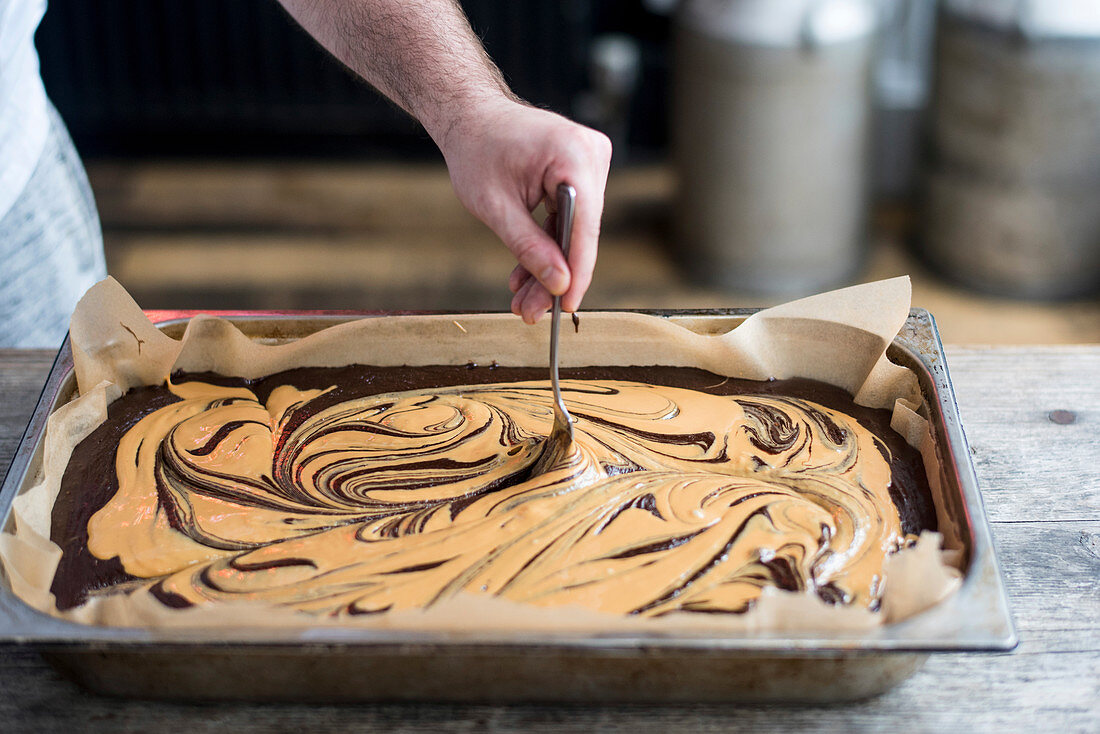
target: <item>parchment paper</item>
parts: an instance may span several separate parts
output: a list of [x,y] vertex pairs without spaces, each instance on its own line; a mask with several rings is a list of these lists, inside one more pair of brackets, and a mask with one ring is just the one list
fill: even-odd
[[[328,328],[298,341],[272,346],[252,341],[224,319],[196,316],[179,342],[157,330],[121,286],[110,277],[92,287],[77,306],[69,328],[80,396],[54,413],[48,424],[43,465],[33,486],[14,500],[15,532],[0,534],[0,557],[14,591],[31,606],[50,614],[82,623],[127,626],[201,626],[235,630],[276,626],[307,629],[335,623],[263,604],[238,602],[175,611],[145,598],[117,595],[95,598],[74,610],[58,611],[49,590],[61,551],[50,539],[50,516],[72,448],[106,418],[106,405],[133,386],[160,384],[174,370],[208,371],[250,379],[303,366],[465,364],[546,366],[549,323],[530,328],[512,315],[372,317]],[[922,397],[914,374],[888,361],[884,353],[908,316],[911,291],[908,278],[904,277],[843,289],[795,301],[757,313],[729,333],[704,336],[661,318],[636,314],[585,312],[579,331],[562,329],[562,366],[631,365],[694,366],[732,377],[755,379],[802,377],[820,380],[849,390],[860,405],[893,410],[893,428],[923,454],[934,497],[941,497],[940,473],[928,424],[918,413]],[[337,624],[389,629],[500,630],[823,631],[864,629],[904,619],[942,600],[960,584],[958,540],[925,531],[917,544],[888,558],[882,613],[824,604],[816,595],[768,589],[752,610],[742,615],[676,615],[655,619],[627,618],[580,609],[542,609],[493,598],[467,595],[438,603],[427,610],[373,615]],[[940,507],[941,529],[947,527]]]

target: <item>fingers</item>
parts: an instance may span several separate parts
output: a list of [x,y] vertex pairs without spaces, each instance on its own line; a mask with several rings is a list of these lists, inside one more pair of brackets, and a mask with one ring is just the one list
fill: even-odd
[[530,273],[521,265],[516,265],[509,277],[508,285],[510,291],[515,295],[519,290],[531,277]]
[[521,316],[526,323],[531,324],[537,323],[540,319],[552,305],[552,297],[538,281],[530,277],[517,291],[512,300],[511,307],[512,313]]
[[569,154],[558,159],[558,164],[548,169],[544,184],[548,202],[555,200],[557,187],[562,182],[573,185],[577,194],[569,261],[571,280],[568,288],[562,295],[562,306],[565,311],[576,311],[591,282],[596,259],[607,177],[611,155],[611,144],[607,137],[600,133],[585,129],[583,134],[569,149]]
[[533,283],[538,282],[531,278],[522,285],[515,293],[511,302],[511,309],[512,313],[518,316],[523,316],[523,306],[526,298],[531,289]]
[[[503,201],[496,211],[491,214],[487,222],[517,259],[521,268],[540,282],[548,292],[561,295],[568,289],[570,281],[570,268],[554,240],[535,222],[525,204],[518,199],[509,199]],[[513,271],[514,282],[511,276],[508,284],[518,283],[522,278]]]
[[555,283],[547,283],[546,278],[535,278],[515,247],[508,245],[520,261],[509,277],[509,288],[515,295],[512,302],[512,311],[529,323],[535,323],[552,305],[552,294],[562,295],[562,309],[569,312],[577,310],[590,284],[596,260],[607,173],[610,160],[610,144],[604,136],[594,133],[590,144],[593,150],[583,156],[576,153],[563,157],[560,165],[548,169],[544,180],[545,202],[549,214],[540,229],[551,241],[555,233],[555,216],[557,188],[560,183],[571,183],[577,191],[577,196],[568,266],[569,281],[568,288],[558,291]]
[[569,262],[571,277],[569,288],[562,296],[562,307],[565,311],[572,312],[579,309],[583,297],[591,283],[593,270],[596,262],[603,198],[603,185],[595,192],[595,186],[588,190],[594,193],[582,197],[578,194]]
[[[455,189],[464,206],[494,231],[520,263],[509,276],[509,289],[515,294],[511,309],[533,323],[551,304],[553,294],[562,296],[562,307],[569,312],[577,309],[590,284],[595,261],[611,147],[608,137],[552,113],[515,102],[491,107],[491,114],[473,115],[478,124],[466,126],[464,134],[449,136],[442,146]],[[570,183],[577,191],[572,241],[568,264],[549,231],[539,226],[530,213],[544,200],[553,220],[557,188],[560,183]]]

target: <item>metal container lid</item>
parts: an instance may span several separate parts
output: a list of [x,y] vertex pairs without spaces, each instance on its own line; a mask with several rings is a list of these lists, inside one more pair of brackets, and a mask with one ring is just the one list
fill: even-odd
[[873,34],[876,26],[876,0],[685,0],[680,6],[679,23],[688,29],[726,42],[758,46],[786,48],[823,46],[858,40]]
[[1027,39],[1082,38],[1100,38],[1100,0],[944,0],[944,8],[950,15],[979,23],[1002,31],[1018,33]]

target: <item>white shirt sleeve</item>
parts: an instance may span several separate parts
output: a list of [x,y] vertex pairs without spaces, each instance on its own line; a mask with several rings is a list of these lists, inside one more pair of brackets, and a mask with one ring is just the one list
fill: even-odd
[[39,72],[38,56],[33,44],[34,34],[45,12],[46,0],[0,0],[0,219],[7,213],[26,185],[38,162],[44,147],[49,127],[46,96]]

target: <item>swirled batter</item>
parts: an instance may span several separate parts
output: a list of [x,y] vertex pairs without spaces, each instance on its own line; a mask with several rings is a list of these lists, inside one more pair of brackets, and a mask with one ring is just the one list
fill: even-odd
[[[562,393],[577,422],[571,455],[545,475],[529,476],[552,418],[550,387],[546,381],[512,381],[392,391],[326,383],[321,369],[305,380],[247,382],[193,377],[146,393],[141,408],[112,416],[116,446],[112,493],[55,522],[55,535],[70,536],[54,590],[60,605],[79,603],[86,593],[149,593],[168,606],[181,607],[223,600],[258,600],[334,617],[422,607],[460,592],[491,595],[542,606],[574,605],[616,614],[735,613],[749,608],[765,586],[815,593],[827,601],[876,608],[883,589],[882,565],[886,556],[914,540],[919,527],[904,527],[897,507],[893,449],[853,416],[798,396],[715,393],[618,379],[565,380]],[[84,569],[97,580],[73,584]],[[72,518],[84,518],[86,538]]]

